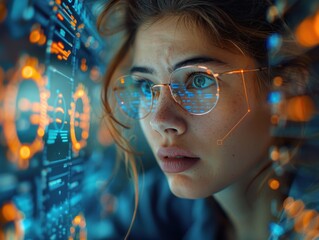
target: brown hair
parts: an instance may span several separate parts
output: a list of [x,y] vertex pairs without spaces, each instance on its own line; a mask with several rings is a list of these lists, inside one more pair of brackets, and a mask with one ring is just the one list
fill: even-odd
[[[119,45],[115,54],[109,64],[104,83],[103,100],[104,107],[106,114],[106,119],[113,137],[124,157],[126,163],[132,171],[133,178],[137,182],[137,170],[134,158],[135,152],[122,132],[123,128],[130,128],[115,117],[112,106],[109,100],[110,98],[109,88],[112,78],[123,61],[123,56],[127,55],[134,40],[137,32],[141,25],[146,24],[151,24],[167,16],[179,16],[181,21],[193,27],[197,27],[205,31],[213,39],[215,44],[225,47],[230,46],[230,49],[239,49],[244,53],[255,59],[260,66],[269,66],[267,40],[270,35],[274,33],[278,33],[284,36],[287,30],[285,24],[280,19],[270,23],[267,19],[268,10],[273,3],[269,0],[244,0],[240,1],[236,0],[157,0],[110,0],[105,6],[98,19],[98,27],[103,34],[110,35],[120,32],[122,41]],[[271,79],[267,73],[260,72],[256,84],[257,94],[266,92],[271,86]],[[135,208],[133,219],[135,217],[138,199],[138,186],[136,182],[135,187],[136,192],[135,201]]]

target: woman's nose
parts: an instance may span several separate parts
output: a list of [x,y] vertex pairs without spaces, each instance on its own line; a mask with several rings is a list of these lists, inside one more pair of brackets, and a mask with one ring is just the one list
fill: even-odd
[[174,136],[181,135],[187,130],[186,120],[184,116],[187,113],[176,103],[171,94],[169,87],[166,85],[159,87],[155,90],[153,106],[153,111],[152,109],[150,124],[153,130],[158,132],[164,137],[170,137]]

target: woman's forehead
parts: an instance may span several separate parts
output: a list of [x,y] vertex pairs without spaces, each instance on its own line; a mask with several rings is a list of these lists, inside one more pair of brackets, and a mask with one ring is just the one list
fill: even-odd
[[177,62],[189,58],[197,56],[209,56],[227,64],[229,63],[235,67],[238,66],[242,66],[243,62],[247,60],[243,54],[237,50],[237,53],[229,48],[216,46],[214,39],[210,38],[203,30],[195,27],[197,25],[187,26],[185,21],[180,21],[180,18],[175,18],[171,17],[166,19],[157,21],[150,24],[142,25],[138,31],[133,46],[133,62],[136,64],[163,64],[173,66]]

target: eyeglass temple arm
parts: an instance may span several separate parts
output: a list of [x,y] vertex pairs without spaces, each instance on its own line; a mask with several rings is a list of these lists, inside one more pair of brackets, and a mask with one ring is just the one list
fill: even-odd
[[214,75],[218,75],[216,77],[223,75],[228,75],[241,73],[250,72],[254,72],[263,71],[268,69],[268,67],[259,67],[261,68],[249,69],[245,69],[244,71],[244,69],[229,71],[224,72],[216,74]]

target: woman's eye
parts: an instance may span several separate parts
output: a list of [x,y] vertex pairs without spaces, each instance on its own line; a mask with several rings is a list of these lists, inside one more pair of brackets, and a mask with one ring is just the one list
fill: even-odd
[[145,95],[150,95],[151,93],[151,84],[149,80],[141,79],[137,79],[139,80],[135,80],[135,87],[139,89],[141,93],[143,93]]
[[204,74],[197,74],[193,76],[192,75],[191,85],[193,88],[200,89],[208,88],[209,87],[216,84],[216,80],[212,77]]

